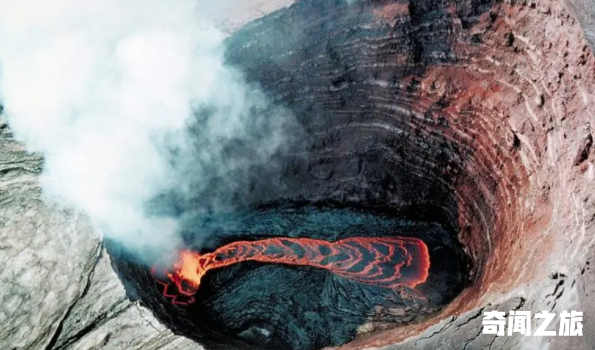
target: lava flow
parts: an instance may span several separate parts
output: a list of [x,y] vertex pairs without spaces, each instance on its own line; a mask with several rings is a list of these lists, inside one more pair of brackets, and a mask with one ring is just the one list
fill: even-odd
[[[194,301],[193,295],[197,292],[203,276],[210,270],[224,267],[241,262],[248,261],[308,266],[325,269],[339,276],[360,282],[393,289],[400,286],[412,288],[426,281],[430,265],[428,249],[424,242],[416,238],[394,237],[379,238],[369,237],[353,237],[332,242],[307,238],[273,238],[254,241],[238,241],[221,247],[210,253],[202,254],[189,250],[181,250],[172,265],[157,264],[150,270],[157,282],[163,286],[163,295],[175,304],[188,304]],[[176,290],[172,291],[172,283]]]

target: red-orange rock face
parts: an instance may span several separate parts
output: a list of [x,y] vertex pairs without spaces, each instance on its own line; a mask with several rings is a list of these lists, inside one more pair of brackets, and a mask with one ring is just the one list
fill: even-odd
[[[247,75],[294,109],[301,120],[315,136],[314,149],[324,149],[313,168],[335,164],[327,158],[370,151],[391,179],[383,193],[363,194],[378,170],[364,160],[363,170],[343,175],[338,170],[316,184],[331,188],[322,195],[341,200],[353,192],[395,205],[418,203],[434,204],[459,231],[458,236],[473,260],[473,284],[437,316],[427,322],[365,335],[341,348],[354,349],[402,344],[392,348],[429,348],[508,348],[504,340],[481,335],[481,311],[496,309],[549,310],[578,309],[588,312],[594,308],[588,297],[592,281],[588,267],[593,249],[595,216],[593,130],[595,126],[595,59],[579,23],[565,3],[552,1],[528,2],[495,2],[371,1],[345,6],[338,2],[301,1],[292,7],[248,25],[230,38],[230,60],[246,70]],[[556,349],[568,339],[519,338],[522,343],[539,349],[550,340]],[[589,349],[595,343],[594,336],[571,340],[575,344]],[[582,13],[583,24],[589,21],[588,13]],[[287,192],[300,193],[298,185]]]

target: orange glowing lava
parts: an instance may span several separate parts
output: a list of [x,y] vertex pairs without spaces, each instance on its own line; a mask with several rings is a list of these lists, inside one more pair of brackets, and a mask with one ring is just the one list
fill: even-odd
[[381,238],[377,237],[353,237],[332,242],[307,238],[273,238],[254,241],[238,241],[221,247],[211,253],[202,254],[189,250],[181,250],[172,265],[156,264],[151,270],[155,279],[163,288],[163,295],[175,304],[188,304],[194,301],[194,295],[200,287],[202,277],[210,270],[224,267],[246,261],[308,266],[325,269],[339,276],[356,281],[391,289],[401,286],[411,288],[425,282],[428,276],[430,265],[428,249],[424,242],[416,238],[396,237]]

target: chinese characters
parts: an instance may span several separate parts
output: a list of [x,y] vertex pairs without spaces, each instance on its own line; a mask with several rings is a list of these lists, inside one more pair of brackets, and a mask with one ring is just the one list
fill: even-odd
[[532,324],[531,311],[510,311],[507,316],[505,312],[495,311],[488,311],[484,312],[484,317],[482,321],[483,329],[482,334],[490,334],[498,336],[511,336],[516,333],[527,336],[582,336],[583,320],[583,312],[576,311],[572,310],[571,312],[566,311],[562,311],[559,316],[560,321],[557,334],[555,330],[546,330],[557,314],[546,311],[540,311],[534,315],[537,325],[534,332],[532,332]]

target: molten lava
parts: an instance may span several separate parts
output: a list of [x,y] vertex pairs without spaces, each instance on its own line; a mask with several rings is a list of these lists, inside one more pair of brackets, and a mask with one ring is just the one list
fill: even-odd
[[[339,276],[360,282],[393,289],[399,286],[413,288],[427,280],[430,265],[428,249],[424,242],[418,239],[401,237],[373,238],[353,237],[332,242],[307,238],[273,238],[254,241],[238,241],[221,247],[210,253],[202,254],[189,250],[181,250],[173,264],[156,264],[151,270],[155,279],[163,288],[163,295],[175,304],[188,304],[194,301],[193,295],[197,292],[203,276],[210,270],[224,267],[246,261],[308,266],[325,269]],[[172,283],[177,290],[172,290]]]

